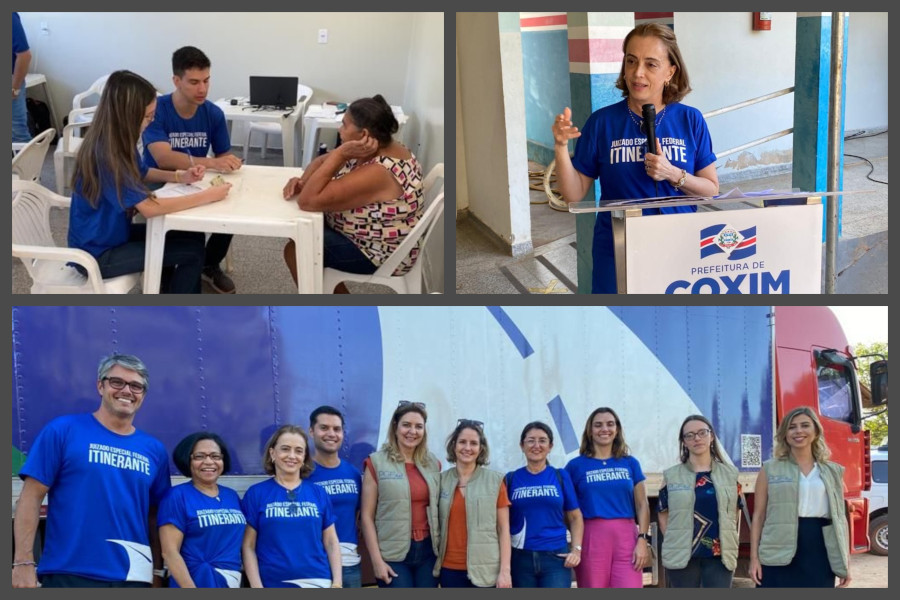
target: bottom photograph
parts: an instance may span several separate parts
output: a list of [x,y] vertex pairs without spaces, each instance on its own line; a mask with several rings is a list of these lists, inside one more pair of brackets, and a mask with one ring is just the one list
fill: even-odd
[[13,307],[11,316],[13,587],[542,587],[575,588],[709,587],[887,587],[887,307],[538,307],[459,306]]

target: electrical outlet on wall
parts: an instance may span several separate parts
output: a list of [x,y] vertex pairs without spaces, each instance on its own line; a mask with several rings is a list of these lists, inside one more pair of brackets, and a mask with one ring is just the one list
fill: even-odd
[[327,43],[328,39],[328,30],[326,29],[319,29],[318,32],[318,43],[323,44]]

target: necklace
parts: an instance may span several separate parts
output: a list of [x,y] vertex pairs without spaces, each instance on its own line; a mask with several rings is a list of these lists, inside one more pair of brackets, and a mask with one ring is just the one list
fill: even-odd
[[[626,101],[626,110],[632,120],[641,132],[645,131],[644,130],[643,125],[643,119],[641,118],[639,122],[634,113],[630,108]],[[655,123],[655,127],[658,128],[663,119],[667,109],[669,105],[666,105],[658,115]]]

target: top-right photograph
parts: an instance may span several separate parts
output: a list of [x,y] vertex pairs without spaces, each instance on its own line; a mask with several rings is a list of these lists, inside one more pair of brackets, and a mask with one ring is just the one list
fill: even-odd
[[854,12],[789,13],[763,12],[481,12],[456,14],[456,161],[457,167],[456,294],[886,294],[888,290],[888,63],[888,13]]

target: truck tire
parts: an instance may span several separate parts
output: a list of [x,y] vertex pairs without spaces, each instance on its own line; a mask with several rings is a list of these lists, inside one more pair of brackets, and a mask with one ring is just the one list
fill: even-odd
[[870,552],[877,555],[884,556],[888,556],[888,515],[884,514],[874,519],[870,524],[870,537],[871,543]]

